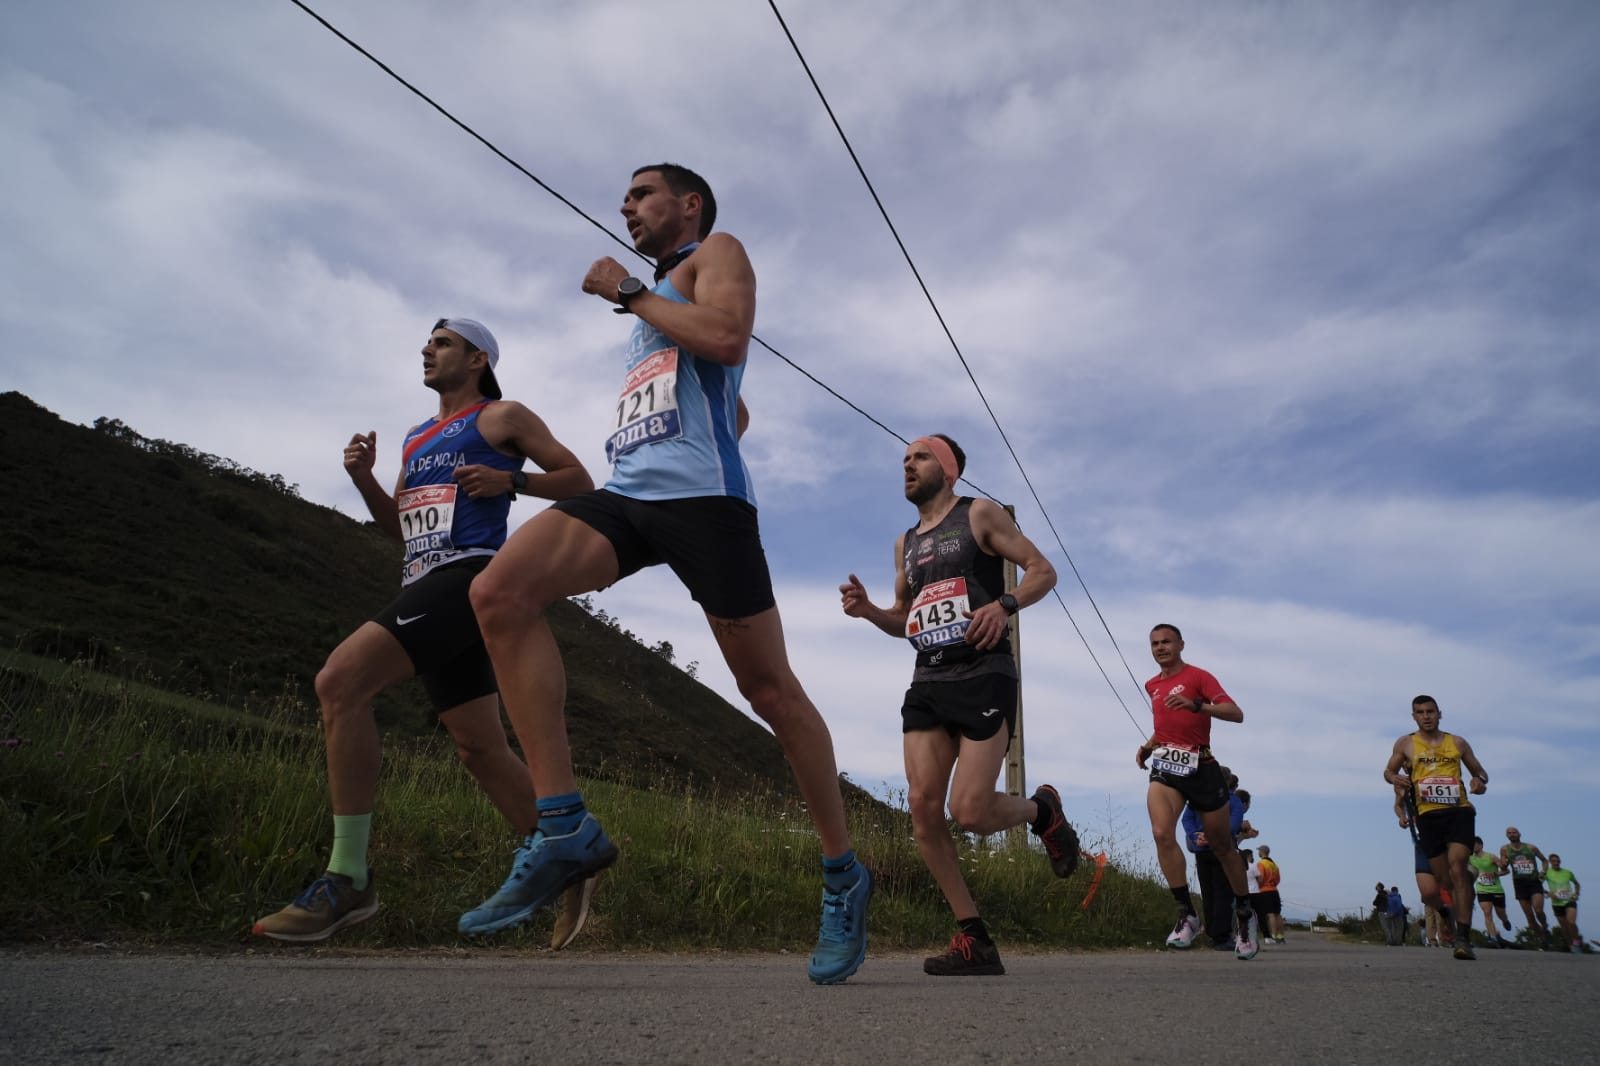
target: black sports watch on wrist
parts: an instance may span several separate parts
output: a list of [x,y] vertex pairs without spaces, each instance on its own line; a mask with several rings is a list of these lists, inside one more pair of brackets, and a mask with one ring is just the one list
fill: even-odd
[[1008,615],[1015,615],[1020,608],[1020,606],[1015,596],[1010,593],[1004,593],[996,599]]
[[527,474],[523,470],[518,470],[511,473],[512,496],[525,490],[528,478]]
[[636,277],[630,276],[623,279],[617,286],[617,293],[618,301],[622,308],[626,309],[631,299],[648,290],[643,281]]

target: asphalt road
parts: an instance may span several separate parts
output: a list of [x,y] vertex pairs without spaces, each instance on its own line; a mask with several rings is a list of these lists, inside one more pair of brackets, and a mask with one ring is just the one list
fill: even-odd
[[1246,964],[1224,953],[1140,951],[1006,955],[1007,977],[940,979],[923,976],[917,956],[874,956],[845,986],[812,987],[800,956],[494,953],[460,950],[409,954],[274,950],[224,955],[157,955],[96,951],[0,953],[0,1064],[309,1063],[851,1063],[1172,1063],[1186,1066],[1254,1060],[1280,1064],[1414,1062],[1600,1063],[1600,956],[1482,950],[1476,963],[1455,961],[1446,950],[1345,945],[1303,933]]

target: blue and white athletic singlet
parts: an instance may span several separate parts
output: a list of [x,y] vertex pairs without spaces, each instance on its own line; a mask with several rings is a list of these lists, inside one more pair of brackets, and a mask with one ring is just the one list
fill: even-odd
[[[605,489],[639,500],[661,500],[708,496],[734,496],[756,505],[748,471],[738,450],[737,405],[744,364],[728,367],[680,350],[674,341],[642,319],[636,318],[626,357],[627,373],[613,417],[613,431],[606,441],[606,454],[614,469]],[[676,291],[668,277],[655,285],[653,292],[680,303],[691,303]]]
[[407,586],[434,568],[462,558],[493,555],[506,539],[510,496],[500,494],[475,500],[454,482],[453,471],[459,465],[484,465],[507,471],[520,470],[523,461],[497,452],[483,437],[476,426],[480,412],[493,401],[485,400],[441,423],[437,418],[424,421],[406,436],[403,453],[405,468],[403,486],[397,497],[400,522],[406,548],[402,583]]

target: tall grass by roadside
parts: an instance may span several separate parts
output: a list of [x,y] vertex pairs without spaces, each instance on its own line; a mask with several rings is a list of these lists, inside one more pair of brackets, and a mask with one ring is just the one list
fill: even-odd
[[[0,657],[0,848],[7,874],[0,882],[0,939],[146,938],[194,944],[240,942],[254,918],[279,908],[324,868],[330,833],[322,741],[313,709],[283,701],[268,715],[249,715],[101,674],[14,653]],[[819,845],[802,805],[782,797],[623,779],[583,781],[586,797],[622,850],[622,859],[605,876],[581,946],[807,951],[815,937],[819,898]],[[340,943],[382,947],[457,943],[456,919],[499,886],[520,834],[504,823],[457,760],[443,735],[387,744],[371,847],[384,907],[376,919],[340,935]],[[1053,878],[1041,851],[992,839],[961,839],[962,865],[992,931],[1008,948],[1142,944],[1165,935],[1171,897],[1146,873],[1109,866],[1087,911],[1080,906],[1093,878],[1092,862],[1067,882]],[[862,801],[850,811],[856,848],[878,876],[870,929],[879,948],[929,948],[947,939],[954,925],[916,850],[906,812]],[[515,947],[546,944],[549,917],[492,942]]]

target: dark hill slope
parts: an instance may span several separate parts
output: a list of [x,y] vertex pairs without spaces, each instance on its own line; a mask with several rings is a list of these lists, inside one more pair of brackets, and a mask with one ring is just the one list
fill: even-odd
[[[242,710],[261,710],[285,694],[314,707],[313,677],[334,644],[392,598],[398,584],[398,549],[371,525],[299,498],[292,485],[185,446],[142,437],[116,420],[99,419],[93,429],[68,423],[17,392],[0,394],[0,482],[11,488],[11,502],[0,514],[0,638],[6,645],[133,674],[183,693],[209,693]],[[580,773],[648,778],[665,775],[792,793],[792,778],[772,734],[616,626],[571,603],[561,603],[550,614],[567,663],[569,727]],[[379,717],[390,730],[417,731],[436,728],[419,688],[413,682],[380,701]]]

